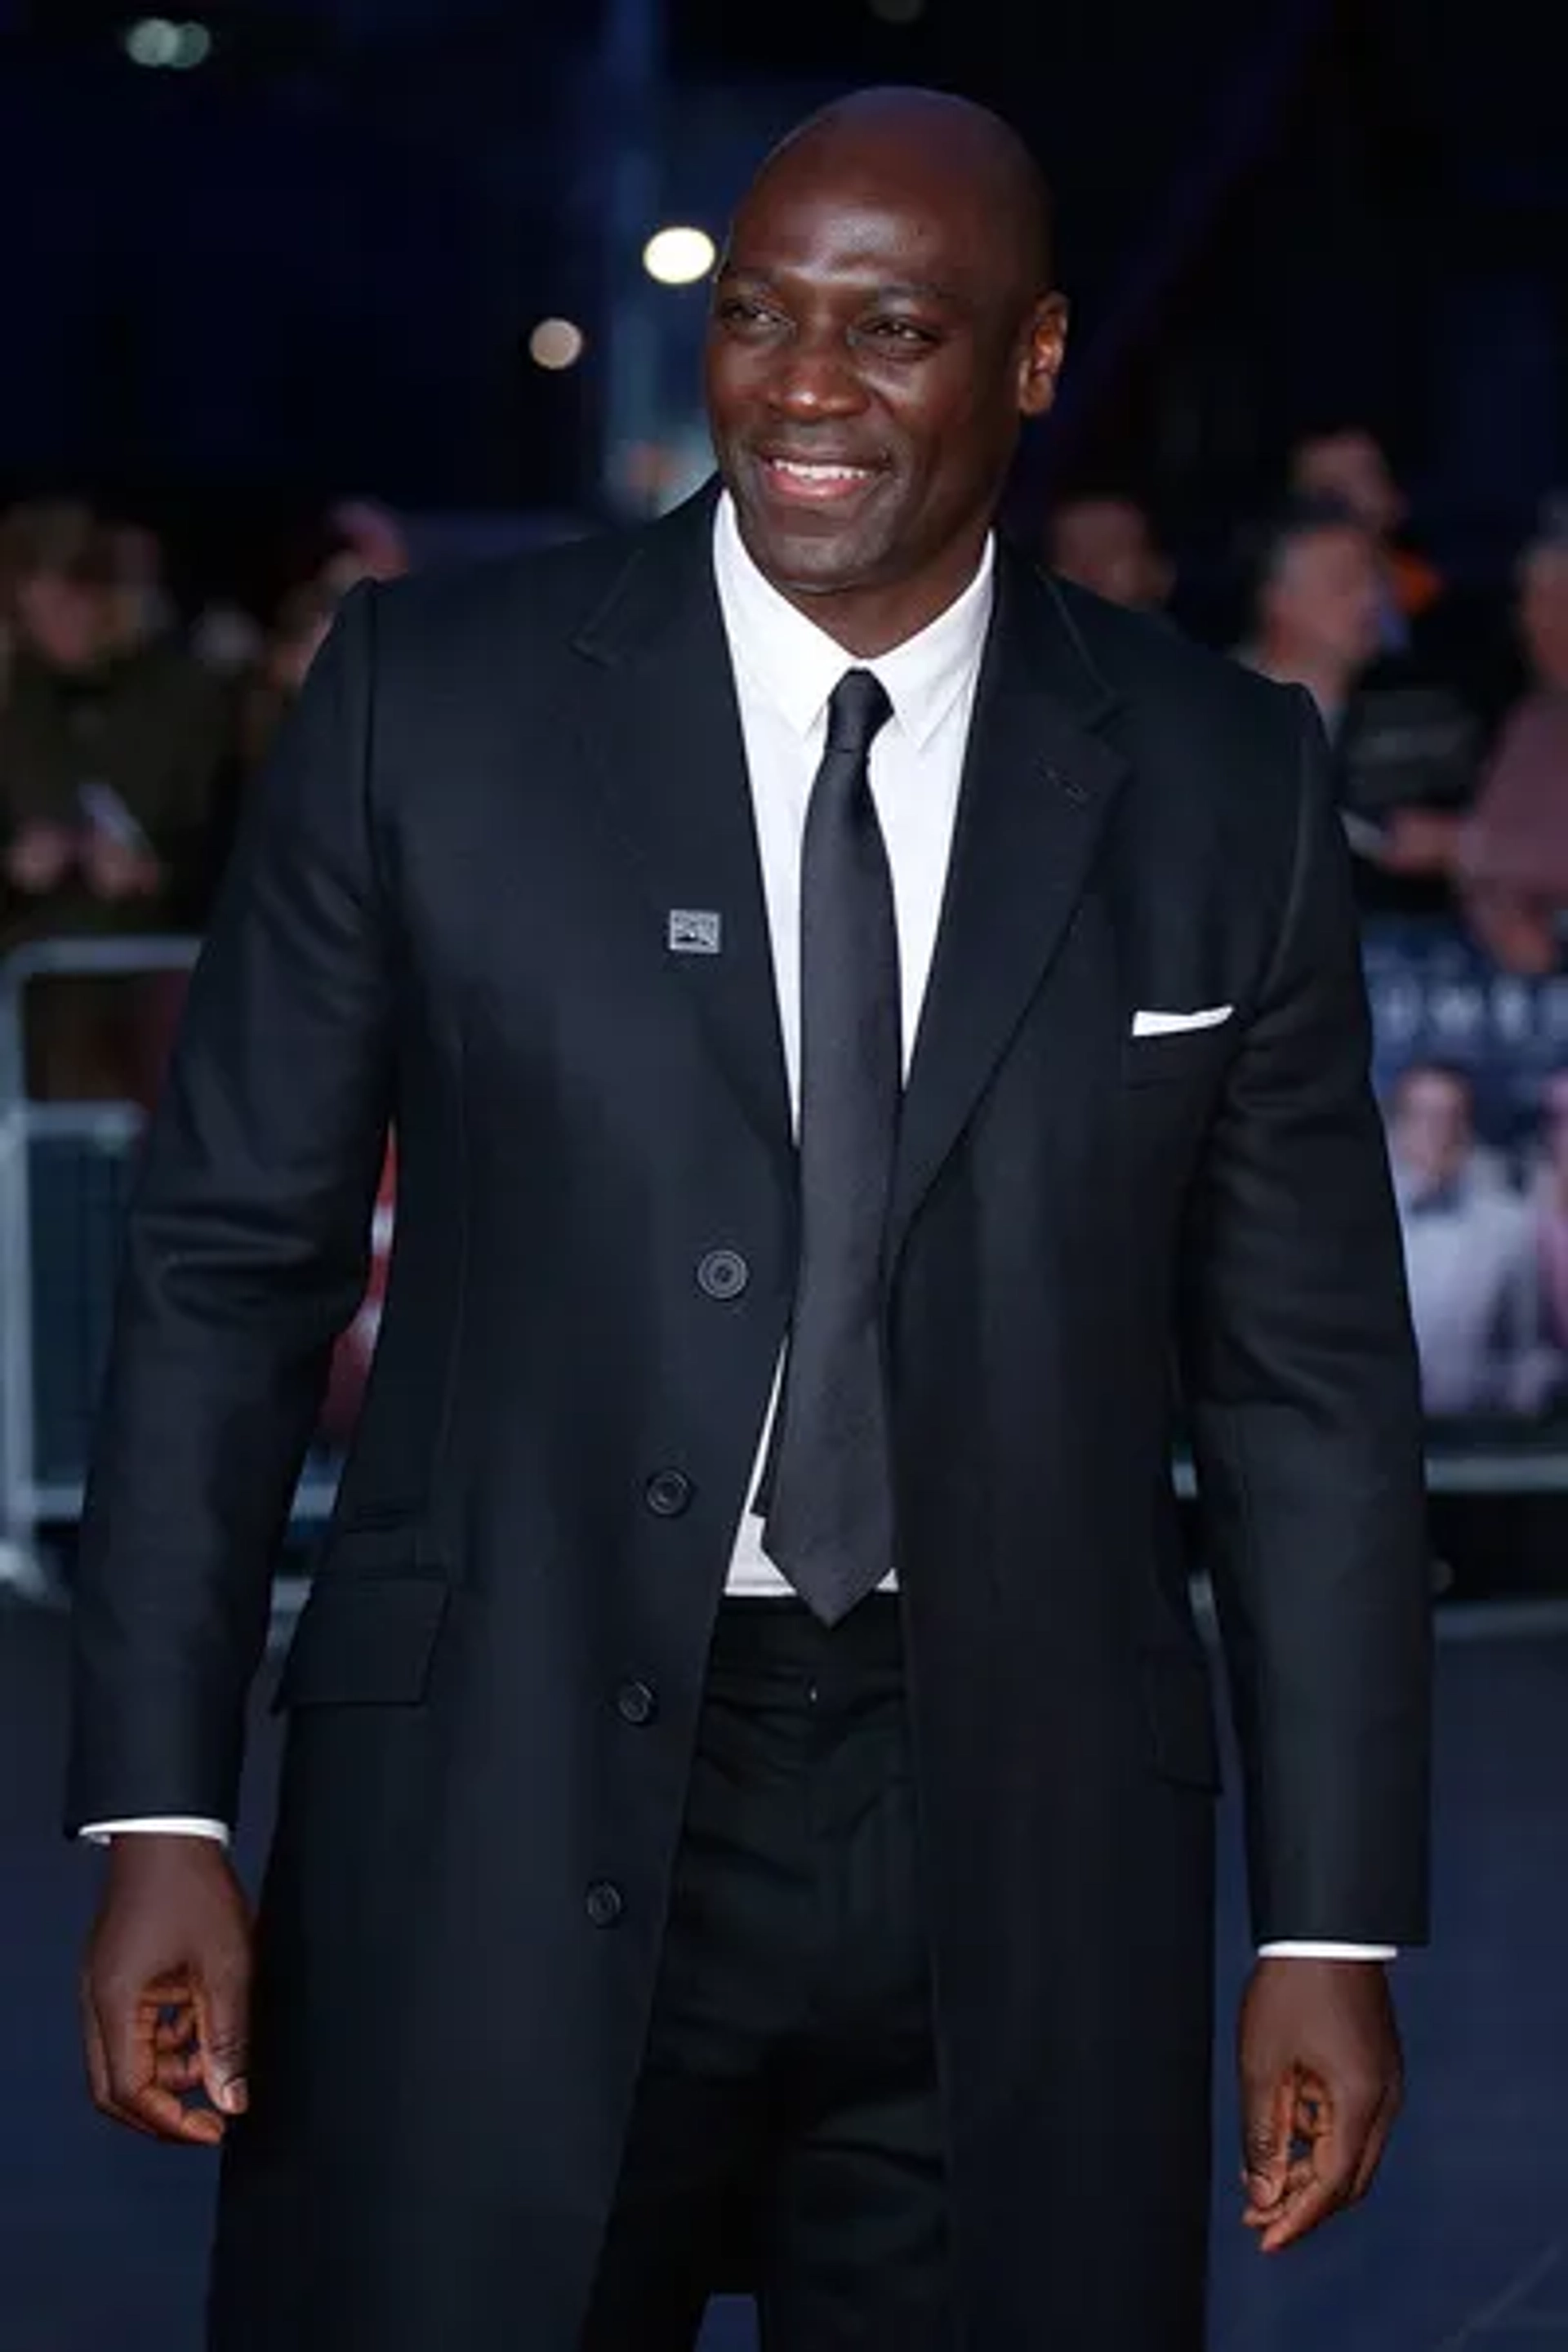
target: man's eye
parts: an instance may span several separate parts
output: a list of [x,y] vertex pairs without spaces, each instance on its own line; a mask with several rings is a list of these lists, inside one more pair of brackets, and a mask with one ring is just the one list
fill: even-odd
[[883,319],[871,321],[868,331],[876,338],[912,347],[929,346],[936,340],[930,331],[904,319]]
[[763,305],[744,298],[730,297],[720,304],[717,314],[721,322],[727,325],[748,326],[766,322],[771,316]]

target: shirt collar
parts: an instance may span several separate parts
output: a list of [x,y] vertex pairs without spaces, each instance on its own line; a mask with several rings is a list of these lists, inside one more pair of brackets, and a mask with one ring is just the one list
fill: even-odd
[[765,579],[744,546],[731,499],[721,496],[715,517],[713,551],[715,577],[732,657],[752,685],[770,698],[795,731],[805,739],[821,719],[833,690],[848,669],[860,667],[875,673],[889,697],[898,726],[921,749],[930,740],[977,672],[991,616],[994,590],[994,545],[989,535],[975,575],[958,599],[918,634],[882,656],[858,663]]

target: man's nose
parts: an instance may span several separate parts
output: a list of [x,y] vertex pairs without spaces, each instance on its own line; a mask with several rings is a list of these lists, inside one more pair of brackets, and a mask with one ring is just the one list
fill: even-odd
[[857,415],[867,405],[867,395],[843,344],[825,340],[798,343],[781,358],[769,387],[769,396],[774,410],[796,422],[826,421]]

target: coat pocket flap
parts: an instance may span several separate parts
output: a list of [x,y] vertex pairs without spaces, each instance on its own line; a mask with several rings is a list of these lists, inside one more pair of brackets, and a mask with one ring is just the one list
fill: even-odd
[[329,1568],[312,1587],[292,1637],[271,1705],[274,1714],[310,1705],[353,1704],[416,1704],[424,1697],[436,1643],[449,1600],[449,1587],[440,1576],[344,1577]]
[[1164,1780],[1215,1792],[1221,1787],[1221,1769],[1210,1673],[1202,1659],[1174,1653],[1149,1652],[1142,1658],[1142,1688],[1156,1769]]

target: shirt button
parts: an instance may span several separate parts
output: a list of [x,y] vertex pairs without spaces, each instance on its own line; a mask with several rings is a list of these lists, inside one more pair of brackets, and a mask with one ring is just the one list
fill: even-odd
[[606,1928],[617,1923],[625,1910],[624,1898],[619,1887],[610,1881],[595,1881],[587,1887],[584,1900],[586,1914],[595,1927]]
[[658,1693],[647,1683],[639,1679],[626,1682],[620,1686],[616,1695],[616,1710],[623,1722],[634,1727],[644,1727],[655,1720],[658,1711]]
[[691,1480],[682,1472],[674,1468],[663,1468],[649,1475],[645,1486],[645,1501],[649,1511],[659,1517],[673,1518],[687,1511],[693,1497],[694,1491]]
[[728,1247],[709,1251],[700,1260],[697,1268],[697,1281],[700,1288],[710,1299],[723,1302],[738,1297],[746,1288],[750,1279],[750,1265],[741,1254]]

